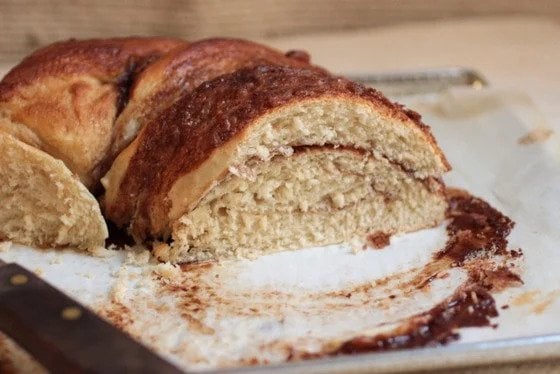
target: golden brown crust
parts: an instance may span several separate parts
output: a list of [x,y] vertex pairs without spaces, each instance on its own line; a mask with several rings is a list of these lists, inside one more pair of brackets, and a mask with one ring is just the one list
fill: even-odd
[[175,49],[153,64],[139,75],[133,90],[133,97],[145,97],[159,92],[164,93],[171,91],[179,93],[190,91],[202,83],[221,75],[230,73],[241,68],[260,65],[275,65],[299,67],[310,67],[309,58],[303,59],[290,53],[285,54],[281,52],[259,44],[245,40],[224,38],[212,38],[198,41]]
[[[392,103],[377,91],[347,80],[309,69],[274,66],[258,66],[239,70],[204,83],[192,92],[182,97],[155,120],[148,123],[135,142],[137,149],[131,159],[119,189],[115,204],[108,206],[106,212],[111,219],[122,224],[134,218],[133,233],[140,239],[153,234],[151,217],[164,217],[169,208],[167,194],[176,180],[199,166],[221,146],[242,134],[256,119],[285,105],[323,97],[337,97],[352,100],[363,100],[383,110],[389,116],[401,121],[410,122],[409,114],[403,111],[401,106]],[[425,133],[430,131],[416,117],[414,121]]]
[[72,39],[54,43],[31,54],[22,61],[5,76],[0,84],[0,101],[6,101],[18,88],[32,84],[45,77],[78,75],[82,74],[93,77],[104,82],[115,82],[126,71],[126,67],[132,63],[131,58],[142,59],[153,58],[176,47],[187,43],[179,39],[158,37],[145,38],[141,37],[120,38],[79,40]]
[[442,161],[444,165],[446,171],[450,171],[452,168],[446,157],[443,152],[439,147],[434,136],[431,131],[430,127],[422,121],[422,116],[417,112],[408,108],[403,105],[399,103],[393,103],[394,106],[398,108],[423,131],[428,138],[430,142],[434,147],[439,157]]
[[149,63],[171,49],[185,43],[177,39],[157,38],[120,38],[122,39],[71,40],[54,44],[35,52],[10,71],[0,84],[0,131],[7,132],[65,162],[72,171],[78,174],[83,182],[90,187],[95,186],[95,179],[91,175],[92,168],[102,159],[112,140],[114,121],[118,112],[124,105],[133,76],[140,71]]
[[[293,51],[286,54],[259,44],[244,40],[223,38],[214,38],[199,41],[182,47],[177,48],[152,64],[139,75],[133,87],[130,100],[127,107],[117,120],[116,129],[116,139],[110,155],[107,159],[105,165],[100,165],[100,174],[104,173],[116,155],[134,138],[134,134],[147,122],[176,101],[181,95],[191,91],[202,83],[222,75],[227,74],[242,68],[260,65],[272,65],[313,68],[322,71],[319,67],[311,66],[308,55],[300,51],[296,55]],[[134,132],[128,129],[131,120],[135,122],[133,126]]]

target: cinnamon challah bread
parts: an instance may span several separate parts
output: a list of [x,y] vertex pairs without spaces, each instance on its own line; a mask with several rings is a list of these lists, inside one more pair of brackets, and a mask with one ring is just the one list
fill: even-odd
[[[105,237],[107,232],[93,197],[71,172],[75,172],[89,189],[97,187],[101,176],[106,195],[102,198],[104,214],[117,225],[128,228],[137,241],[172,240],[164,257],[174,262],[212,259],[348,241],[371,232],[398,233],[435,225],[443,219],[446,206],[440,177],[450,167],[419,115],[387,100],[379,92],[331,75],[310,63],[305,53],[284,54],[245,40],[211,39],[189,44],[175,39],[133,38],[75,42],[58,43],[27,58],[0,83],[0,137],[16,151],[0,156],[0,174],[16,181],[1,190],[0,203],[9,200],[25,176],[38,175],[37,182],[12,199],[26,201],[8,220],[0,214],[0,239],[8,237],[16,241],[20,231],[9,228],[43,226],[45,237],[51,238],[63,231],[59,239],[42,239],[36,229],[19,241],[28,244],[89,246]],[[67,205],[41,205],[47,222],[64,222],[67,226],[46,225],[24,216],[42,201],[57,201],[62,195]],[[14,159],[26,164],[21,173],[14,172]],[[36,199],[32,195],[45,183],[49,185]],[[83,228],[96,240],[85,239]]]
[[446,206],[440,177],[449,167],[427,128],[420,120],[418,115],[390,102],[377,91],[312,69],[262,65],[237,70],[204,83],[146,124],[133,143],[120,154],[103,180],[106,191],[105,210],[108,218],[120,225],[130,225],[130,230],[137,240],[173,237],[169,258],[173,261],[196,261],[282,249],[341,242],[375,231],[391,233],[408,231],[435,225],[443,219]]

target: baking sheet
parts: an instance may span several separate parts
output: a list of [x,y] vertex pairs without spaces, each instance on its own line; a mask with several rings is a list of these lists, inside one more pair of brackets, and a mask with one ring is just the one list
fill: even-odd
[[[155,264],[143,264],[148,258],[133,250],[106,253],[104,258],[88,256],[70,251],[48,251],[15,246],[0,255],[3,261],[15,261],[33,270],[80,301],[101,312],[105,317],[185,369],[205,369],[284,362],[288,350],[312,351],[331,341],[388,331],[404,319],[439,302],[452,293],[466,276],[461,269],[450,269],[448,277],[434,281],[428,290],[406,294],[400,287],[420,267],[426,264],[445,242],[445,230],[443,226],[392,238],[390,245],[382,250],[354,251],[351,247],[340,245],[274,254],[254,260],[244,260],[190,269],[186,272]],[[521,93],[490,90],[455,90],[446,94],[405,99],[408,104],[422,113],[454,168],[445,178],[447,185],[461,187],[482,198],[514,220],[517,224],[509,237],[510,248],[522,248],[524,255],[519,261],[524,284],[494,295],[498,307],[507,306],[493,322],[499,327],[462,329],[460,341],[452,344],[451,349],[467,348],[466,352],[475,352],[479,343],[560,332],[560,256],[555,243],[559,239],[560,191],[560,150],[558,138],[535,109],[529,98]],[[36,367],[10,343],[4,339],[0,351],[0,358],[27,372]],[[374,355],[341,359],[348,369],[360,362],[373,367],[392,360],[395,354]],[[340,298],[340,293],[364,285],[371,285],[347,299]],[[397,286],[380,284],[379,280],[400,273]],[[523,340],[522,347],[538,343],[542,340]],[[314,367],[311,360],[305,367]]]

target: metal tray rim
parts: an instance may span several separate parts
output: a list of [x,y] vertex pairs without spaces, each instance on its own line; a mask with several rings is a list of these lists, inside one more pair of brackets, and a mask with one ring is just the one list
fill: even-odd
[[452,344],[447,346],[411,349],[389,352],[381,352],[304,361],[270,366],[248,367],[225,370],[226,373],[273,373],[296,372],[301,373],[370,372],[382,372],[386,373],[422,370],[447,369],[492,364],[500,364],[543,360],[556,358],[560,358],[560,334],[548,334],[481,342]]

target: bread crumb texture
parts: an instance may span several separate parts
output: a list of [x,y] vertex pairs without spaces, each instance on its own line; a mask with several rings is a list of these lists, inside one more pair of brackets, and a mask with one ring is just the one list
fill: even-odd
[[267,162],[255,160],[248,163],[254,175],[251,179],[239,175],[231,174],[209,193],[193,211],[181,217],[174,227],[173,237],[175,241],[170,248],[170,261],[202,261],[232,257],[249,257],[282,249],[292,249],[336,243],[364,243],[369,232],[393,233],[411,231],[436,225],[442,220],[447,206],[439,182],[431,179],[418,179],[383,158],[377,158],[370,153],[340,148],[308,148],[297,152],[289,157],[277,156]]
[[125,263],[131,265],[137,265],[139,266],[148,264],[150,262],[151,256],[150,252],[144,246],[138,245],[133,247],[125,246],[126,255],[125,258]]

